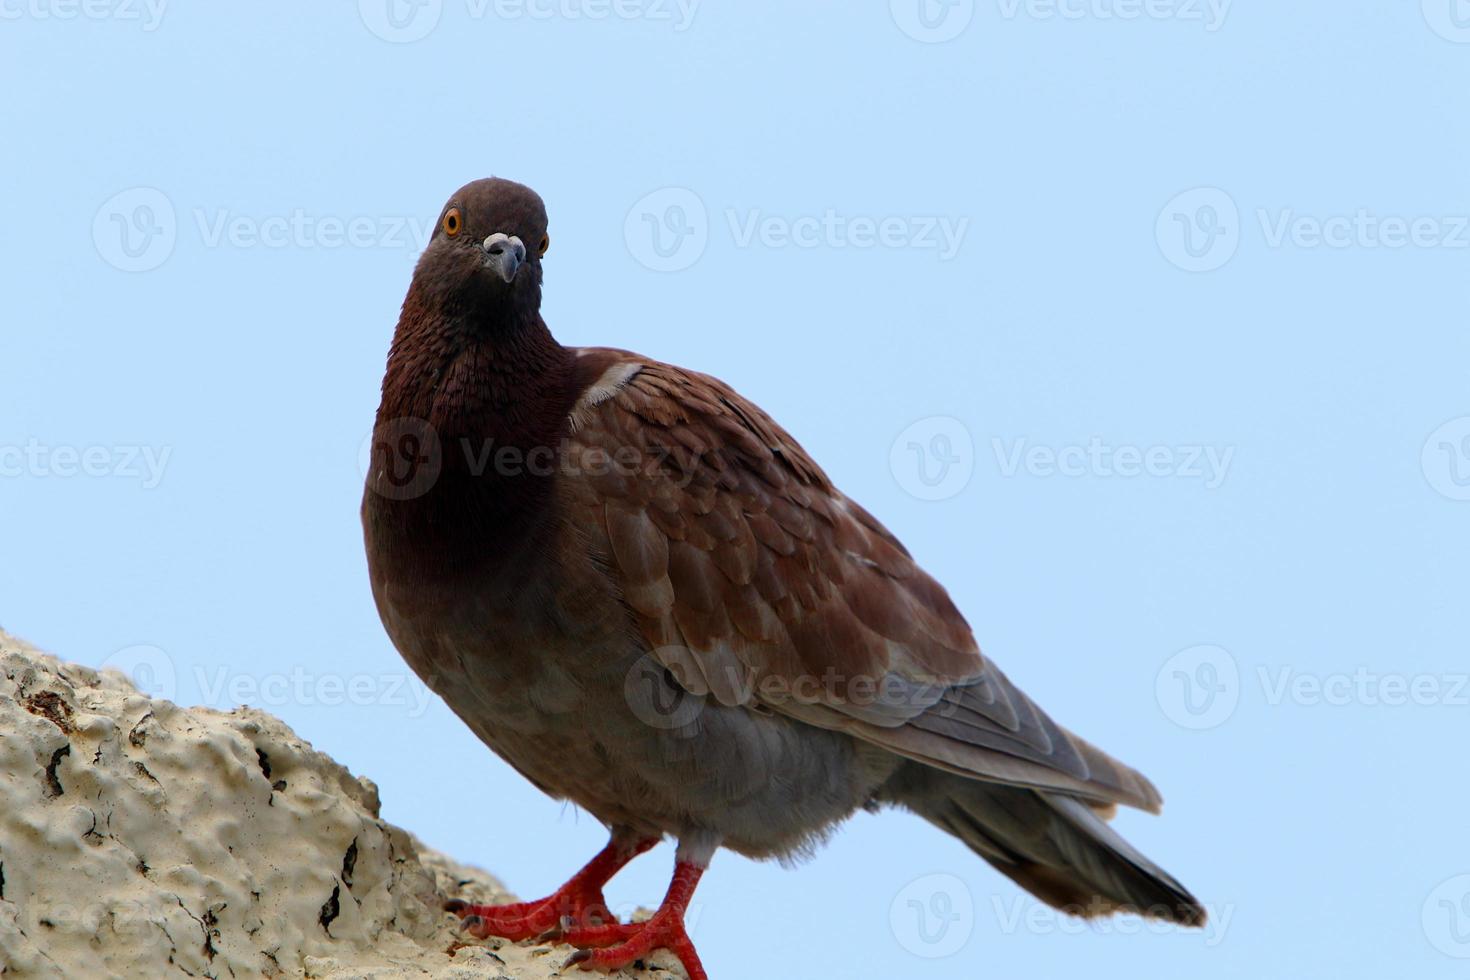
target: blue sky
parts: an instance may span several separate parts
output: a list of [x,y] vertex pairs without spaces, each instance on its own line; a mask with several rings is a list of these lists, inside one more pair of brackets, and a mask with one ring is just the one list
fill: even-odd
[[[692,932],[714,976],[771,978],[1005,975],[1360,977],[1461,975],[1470,952],[1470,856],[1465,845],[1470,497],[1470,333],[1467,322],[1470,5],[1461,0],[1271,4],[1198,0],[901,0],[864,5],[658,0],[408,0],[234,6],[117,0],[0,0],[1,268],[8,310],[0,339],[0,625],[73,660],[131,668],[148,686],[188,703],[262,705],[382,788],[385,816],[531,896],[546,892],[602,844],[596,822],[539,796],[409,678],[378,624],[366,583],[357,515],[362,457],[392,325],[426,226],[461,182],[496,173],[537,187],[552,216],[544,314],[564,343],[617,345],[721,376],[768,409],[951,590],[990,656],[1061,722],[1149,773],[1168,799],[1163,819],[1124,813],[1117,826],[1213,909],[1212,928],[1188,934],[1122,921],[1080,927],[1045,910],[940,832],[900,813],[858,817],[798,871],[721,855],[701,888]],[[656,902],[672,856],[664,847],[615,880],[614,903]]]

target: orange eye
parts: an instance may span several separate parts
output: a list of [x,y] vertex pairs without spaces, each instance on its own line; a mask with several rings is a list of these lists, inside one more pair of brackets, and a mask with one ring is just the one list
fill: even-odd
[[549,247],[549,235],[545,235],[544,234],[539,246],[539,254],[543,256],[545,255]]
[[458,235],[462,229],[463,221],[461,212],[459,208],[455,207],[450,209],[445,215],[442,223],[442,227],[446,235],[450,237],[454,237]]

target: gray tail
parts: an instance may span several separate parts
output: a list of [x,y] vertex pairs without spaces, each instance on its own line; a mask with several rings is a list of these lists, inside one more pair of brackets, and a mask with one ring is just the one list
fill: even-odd
[[971,779],[910,763],[885,787],[884,799],[908,808],[963,841],[981,857],[1042,901],[1067,913],[1089,918],[1119,912],[1127,912],[1190,926],[1203,926],[1207,913],[1185,887],[1114,832],[1088,804],[1069,796]]

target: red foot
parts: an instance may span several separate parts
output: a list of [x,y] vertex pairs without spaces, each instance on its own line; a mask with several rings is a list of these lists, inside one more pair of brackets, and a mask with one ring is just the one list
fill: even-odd
[[681,862],[676,867],[674,878],[662,905],[651,919],[641,924],[586,927],[570,930],[563,935],[562,940],[576,946],[601,948],[582,948],[568,960],[568,967],[574,964],[585,970],[615,971],[645,958],[655,949],[664,948],[673,952],[684,966],[691,980],[709,980],[683,924],[683,916],[704,869]]
[[614,840],[585,867],[552,895],[539,901],[496,906],[474,905],[459,901],[448,902],[444,909],[460,917],[468,933],[477,938],[500,937],[515,941],[536,938],[559,929],[567,918],[577,927],[596,926],[615,920],[608,910],[601,888],[629,862],[655,845],[657,840],[641,841],[631,844]]

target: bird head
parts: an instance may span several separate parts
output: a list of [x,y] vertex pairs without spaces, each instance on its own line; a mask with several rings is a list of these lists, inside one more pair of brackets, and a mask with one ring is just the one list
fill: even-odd
[[437,227],[415,270],[415,284],[435,294],[447,305],[472,310],[492,317],[538,312],[542,277],[541,261],[549,245],[545,207],[540,197],[526,186],[501,178],[487,178],[467,184],[451,197],[440,214]]

